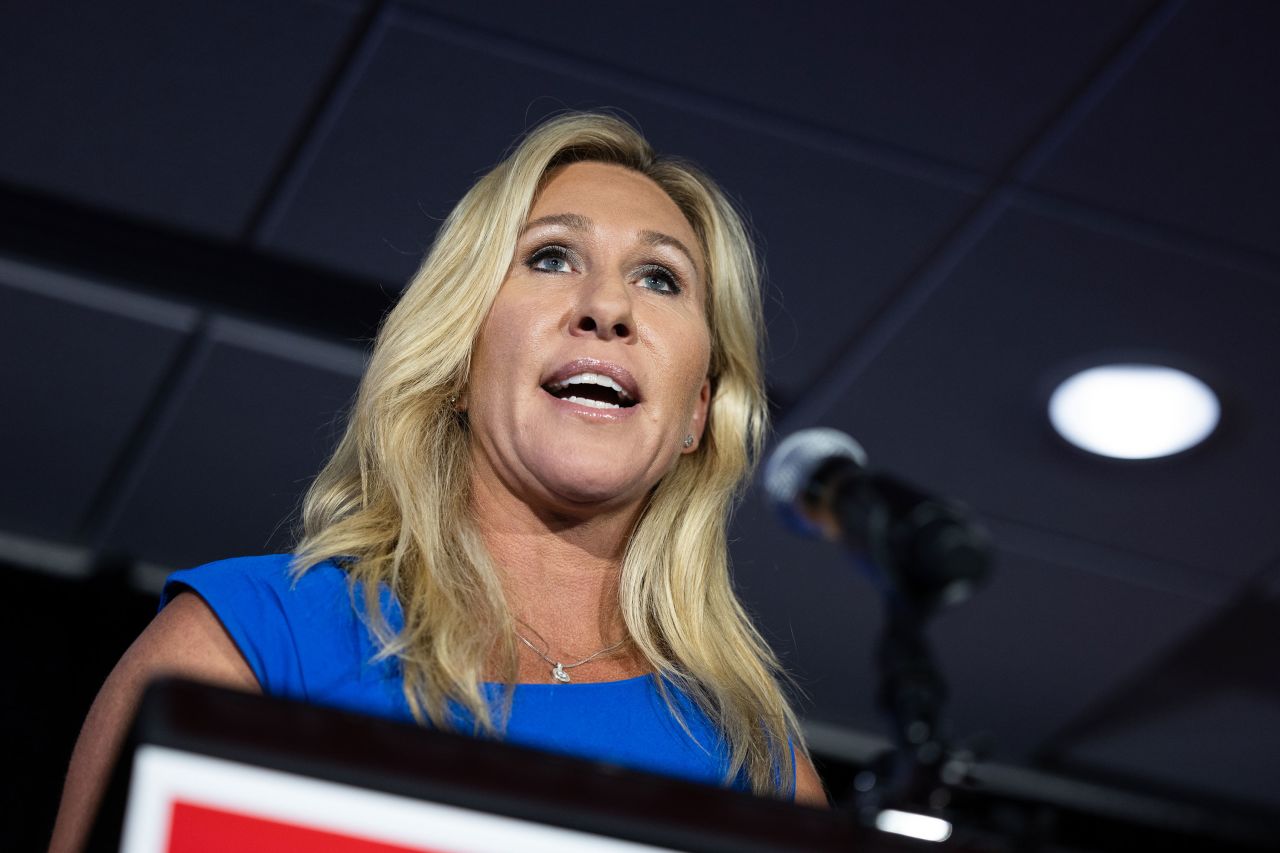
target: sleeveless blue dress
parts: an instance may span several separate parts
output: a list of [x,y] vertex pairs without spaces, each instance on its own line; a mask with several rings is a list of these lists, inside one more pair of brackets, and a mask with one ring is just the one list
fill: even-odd
[[[267,693],[400,720],[414,719],[403,694],[400,665],[396,659],[373,660],[378,648],[363,619],[362,595],[351,596],[346,574],[331,561],[315,566],[294,583],[289,573],[290,555],[271,555],[223,560],[171,574],[164,585],[160,608],[187,589],[199,595],[216,614]],[[670,684],[667,688],[694,738],[684,731],[657,690],[654,677],[642,676],[611,683],[516,684],[505,741],[711,784],[724,784],[729,751],[716,729],[691,699]],[[379,605],[393,631],[403,624],[398,603],[384,587]],[[473,721],[458,708],[458,731],[470,731]],[[494,701],[501,697],[502,685],[486,683],[485,690]],[[748,789],[745,777],[740,773],[731,787]]]

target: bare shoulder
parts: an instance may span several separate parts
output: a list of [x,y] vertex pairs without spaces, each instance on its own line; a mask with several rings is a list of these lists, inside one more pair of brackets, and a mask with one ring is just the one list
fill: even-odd
[[150,681],[163,676],[178,676],[254,692],[262,692],[255,675],[211,608],[196,593],[181,593],[163,609],[129,647],[106,680],[95,701],[85,725],[86,730],[104,726],[113,730],[128,723],[144,689]]
[[807,806],[821,808],[829,808],[830,804],[822,782],[811,761],[807,756],[797,751],[796,760],[796,786],[795,799],[796,803]]
[[140,675],[146,680],[163,675],[177,675],[252,691],[260,693],[260,687],[250,667],[210,607],[195,593],[185,592],[180,594],[161,611],[125,653],[112,677]]
[[210,607],[196,594],[188,592],[179,595],[158,614],[126,651],[107,678],[90,709],[81,734],[81,741],[88,736],[92,742],[109,744],[119,739],[132,717],[143,692],[150,681],[163,676],[178,676],[253,692],[261,692],[256,677]]
[[78,851],[83,844],[107,776],[146,685],[155,678],[166,675],[180,676],[248,691],[262,692],[254,674],[210,607],[198,595],[189,592],[180,594],[160,612],[127,650],[104,683],[90,709],[73,752],[50,847],[50,852]]

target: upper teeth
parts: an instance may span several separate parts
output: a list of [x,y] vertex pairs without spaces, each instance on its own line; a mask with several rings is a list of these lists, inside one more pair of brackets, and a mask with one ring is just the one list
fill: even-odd
[[[621,400],[631,400],[630,396],[618,383],[608,376],[589,372],[585,372],[570,376],[562,380],[550,383],[546,386],[552,390],[561,390],[567,386],[581,384],[593,384],[609,388],[619,395]],[[603,403],[608,406],[613,404]]]

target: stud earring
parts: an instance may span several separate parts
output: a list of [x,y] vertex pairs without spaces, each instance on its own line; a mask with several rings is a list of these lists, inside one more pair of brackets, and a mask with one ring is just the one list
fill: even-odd
[[687,434],[684,438],[682,443],[684,448],[689,448],[693,446],[694,440],[694,436],[691,434]]

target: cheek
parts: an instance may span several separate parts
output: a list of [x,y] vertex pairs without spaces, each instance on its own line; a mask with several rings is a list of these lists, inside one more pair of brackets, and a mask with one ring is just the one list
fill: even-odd
[[668,362],[669,375],[675,380],[674,385],[682,401],[690,406],[695,405],[710,365],[710,345],[709,334],[703,325],[689,329],[687,333],[679,338],[679,346],[674,347]]
[[[495,391],[526,382],[530,373],[536,373],[539,368],[538,356],[545,351],[546,340],[555,324],[537,306],[507,298],[496,303],[482,326],[473,358],[471,373],[472,385],[476,391],[481,383]],[[501,399],[510,399],[510,391],[506,390],[496,396]]]
[[480,331],[473,354],[469,380],[469,406],[474,416],[478,411],[491,408],[494,400],[505,396],[499,392],[510,372],[514,355],[511,349],[511,338],[503,316],[494,311],[486,320]]
[[[527,329],[530,312],[513,299],[501,295],[492,307],[481,329],[478,341],[476,362],[491,367],[507,363],[519,343],[518,338],[522,329]],[[527,322],[521,322],[522,316]]]

